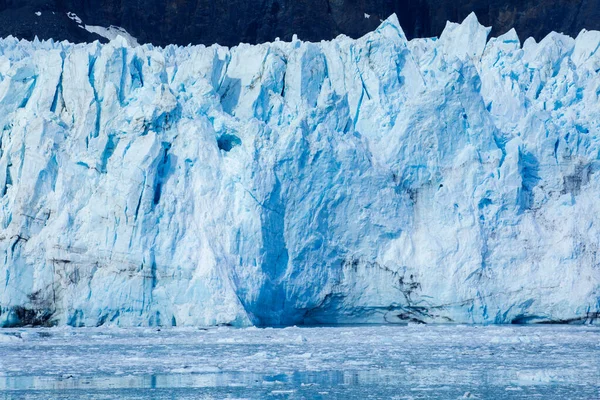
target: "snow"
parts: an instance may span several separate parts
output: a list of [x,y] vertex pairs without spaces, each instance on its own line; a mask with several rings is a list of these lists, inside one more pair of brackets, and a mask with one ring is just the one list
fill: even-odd
[[35,15],[39,17],[43,14],[39,11],[38,11],[34,13],[36,14]]
[[106,45],[0,39],[0,325],[54,324],[75,326],[118,325],[279,325],[323,323],[472,323],[595,322],[600,314],[599,204],[600,57],[598,32],[584,31],[575,39],[554,32],[538,43],[530,39],[521,44],[514,30],[494,39],[472,14],[461,24],[449,23],[440,38],[407,40],[395,15],[384,21],[377,30],[357,40],[341,36],[327,43],[277,42],[251,46],[134,46],[120,34]]
[[109,329],[105,328],[4,330],[0,336],[21,337],[19,341],[4,343],[0,347],[0,391],[15,397],[46,398],[139,398],[152,394],[152,398],[183,398],[262,398],[291,393],[300,398],[319,398],[318,394],[325,391],[333,398],[409,398],[500,398],[589,399],[597,397],[600,368],[600,331],[597,327],[433,326],[402,326],[263,329],[212,328],[203,330],[188,328],[162,329]]
[[80,25],[82,24],[82,20],[76,14],[72,12],[67,12],[67,16],[72,20],[76,22],[76,23]]
[[88,32],[97,34],[100,36],[112,41],[117,39],[119,36],[125,39],[129,46],[130,47],[134,47],[139,46],[137,39],[128,33],[124,28],[112,25],[108,27],[97,26],[84,24],[80,17],[76,14],[72,12],[67,12],[67,16],[72,20],[76,22],[80,28],[87,30]]
[[136,38],[129,34],[124,28],[113,26],[107,28],[99,26],[85,25],[84,29],[91,33],[95,33],[110,40],[115,40],[119,36],[123,37],[127,42],[130,47],[140,46]]

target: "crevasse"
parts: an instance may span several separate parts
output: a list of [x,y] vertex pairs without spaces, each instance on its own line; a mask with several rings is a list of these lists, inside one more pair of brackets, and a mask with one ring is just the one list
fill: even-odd
[[386,322],[522,323],[527,322],[594,322],[600,313],[600,144],[600,32],[584,31],[575,39],[554,32],[538,43],[529,38],[522,46],[514,30],[488,41],[489,31],[472,14],[461,24],[449,23],[440,38],[407,40],[394,15],[375,31],[355,41],[343,36],[327,43],[277,42],[253,46],[131,47],[120,37],[105,45],[18,41],[11,37],[0,41],[0,325],[245,325]]

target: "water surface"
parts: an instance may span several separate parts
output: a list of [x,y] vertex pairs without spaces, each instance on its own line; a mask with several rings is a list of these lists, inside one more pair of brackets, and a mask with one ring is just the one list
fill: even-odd
[[600,399],[600,328],[589,326],[411,326],[326,327],[273,329],[194,328],[148,329],[93,328],[14,329],[0,330],[0,399],[100,399],[293,398],[346,398],[446,399],[467,398],[494,399]]

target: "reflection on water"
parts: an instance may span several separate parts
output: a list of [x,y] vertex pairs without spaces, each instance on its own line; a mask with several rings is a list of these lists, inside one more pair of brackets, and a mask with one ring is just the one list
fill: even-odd
[[600,399],[600,330],[596,328],[432,327],[406,328],[372,327],[353,327],[268,330],[110,330],[24,330],[0,331],[0,370],[0,399],[93,399],[302,398],[359,398],[451,399],[462,398],[501,399]]
[[[422,370],[407,374],[390,371],[329,371],[299,372],[271,375],[234,372],[191,374],[177,374],[130,376],[96,376],[76,377],[71,375],[58,377],[44,376],[24,376],[0,377],[0,398],[7,399],[25,398],[30,399],[55,398],[67,399],[76,398],[114,398],[133,399],[139,396],[158,399],[169,398],[199,398],[196,396],[208,396],[218,398],[232,396],[246,398],[268,397],[305,398],[337,397],[350,398],[368,397],[377,398],[408,398],[412,399],[477,398],[495,399],[514,398],[569,398],[600,399],[600,377],[597,386],[584,382],[578,382],[577,371],[530,370],[525,373],[508,373],[504,371],[486,371],[480,376],[460,376],[441,367],[439,370]],[[450,381],[443,377],[447,375],[460,379]]]

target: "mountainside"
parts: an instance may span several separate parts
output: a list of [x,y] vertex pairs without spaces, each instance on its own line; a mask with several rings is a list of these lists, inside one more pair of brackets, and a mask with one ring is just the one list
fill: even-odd
[[553,32],[539,43],[529,39],[521,46],[515,31],[487,41],[488,33],[472,13],[462,24],[448,24],[440,38],[408,41],[394,15],[375,31],[355,41],[346,37],[316,44],[296,40],[252,46],[130,47],[122,37],[102,46],[0,39],[0,325],[215,325],[387,322],[523,323],[528,322],[593,322],[600,313],[600,173],[600,32],[582,32],[576,39]]
[[[552,31],[561,32],[575,37],[582,29],[600,29],[600,0],[322,0],[109,0],[0,0],[0,37],[11,35],[32,40],[36,35],[41,39],[67,40],[77,42],[106,39],[80,28],[79,24],[106,27],[113,25],[124,28],[142,43],[150,42],[156,45],[218,44],[230,46],[240,43],[260,43],[273,40],[277,37],[289,41],[295,33],[303,40],[317,41],[331,39],[340,34],[345,34],[355,38],[375,29],[381,21],[393,13],[397,14],[408,38],[439,36],[448,21],[461,21],[471,12],[475,12],[486,26],[493,27],[492,36],[502,34],[515,27],[523,39],[531,36],[539,40]],[[83,22],[66,17],[68,12],[75,13]]]

